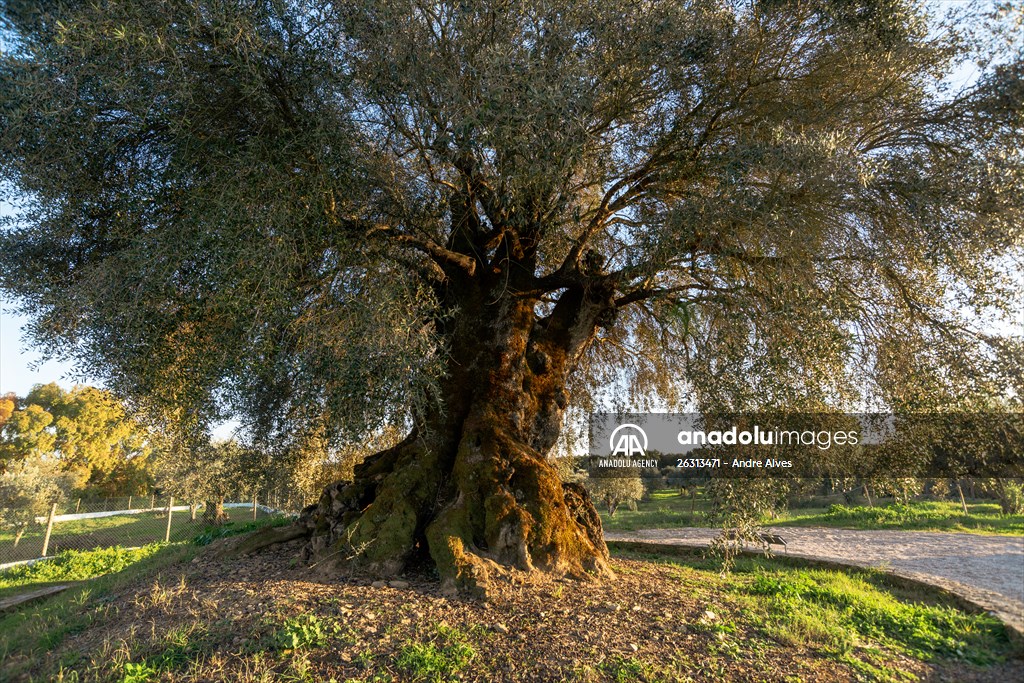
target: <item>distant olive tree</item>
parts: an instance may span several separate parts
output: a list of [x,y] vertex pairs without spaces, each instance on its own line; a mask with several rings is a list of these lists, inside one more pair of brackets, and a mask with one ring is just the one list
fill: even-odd
[[645,495],[645,488],[641,476],[636,472],[615,476],[591,476],[585,480],[585,485],[592,498],[604,506],[610,517],[614,517],[619,507],[625,504],[635,509],[635,503]]
[[182,439],[175,442],[164,451],[159,466],[159,484],[166,492],[190,503],[194,513],[196,501],[204,501],[203,522],[209,525],[220,525],[228,520],[223,505],[230,496],[249,495],[256,487],[264,472],[263,464],[251,449],[247,449],[235,440]]
[[46,516],[54,503],[60,503],[65,499],[74,482],[73,476],[63,471],[52,455],[36,453],[21,459],[0,471],[0,524],[14,530],[14,547],[18,545],[25,532],[37,517]]
[[303,506],[317,500],[327,486],[337,482],[352,482],[355,478],[355,468],[369,456],[383,449],[395,446],[404,436],[397,428],[385,426],[358,442],[332,443],[323,424],[313,420],[295,439],[274,458],[267,471],[269,475],[268,489],[282,489],[290,496],[302,502]]
[[987,478],[980,482],[985,492],[994,497],[998,502],[1002,513],[1008,515],[1024,515],[1024,480],[1007,478]]

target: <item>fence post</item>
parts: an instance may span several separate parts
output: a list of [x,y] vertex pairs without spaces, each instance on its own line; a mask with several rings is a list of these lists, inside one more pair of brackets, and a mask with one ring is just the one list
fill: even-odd
[[155,508],[155,493],[151,493],[151,499],[150,508],[151,510]]
[[128,502],[127,509],[130,511],[132,508],[132,500],[133,496],[131,494],[128,498]]
[[252,513],[252,517],[254,521],[257,519],[257,496],[254,492],[253,500]]
[[52,506],[47,520],[47,524],[44,537],[41,556],[44,557],[47,555],[53,524],[55,514],[56,516],[57,503],[55,501]]
[[76,506],[75,513],[77,514],[79,511],[81,502],[81,498],[78,498],[76,502]]
[[165,537],[164,541],[165,543],[169,542],[170,535],[171,531],[172,515],[173,509],[173,496],[170,496],[168,500],[167,513],[167,521],[165,533]]

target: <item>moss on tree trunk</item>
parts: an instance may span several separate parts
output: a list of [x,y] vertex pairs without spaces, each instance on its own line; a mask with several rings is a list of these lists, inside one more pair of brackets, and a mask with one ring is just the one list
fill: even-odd
[[496,416],[467,423],[454,453],[443,452],[443,445],[415,434],[394,449],[380,453],[358,468],[355,483],[328,486],[318,504],[304,510],[301,521],[312,535],[304,550],[305,560],[338,569],[359,570],[381,576],[395,576],[418,555],[431,558],[447,588],[486,594],[492,579],[506,573],[509,568],[525,571],[539,570],[579,578],[610,575],[600,521],[585,489],[575,484],[563,484],[547,458],[506,432]]
[[611,576],[600,521],[587,492],[580,486],[562,483],[548,455],[558,435],[566,401],[565,382],[583,347],[590,342],[603,306],[594,304],[594,292],[575,298],[571,307],[536,321],[533,301],[508,300],[453,324],[450,372],[442,384],[441,408],[434,414],[421,416],[411,434],[399,445],[374,455],[355,469],[355,481],[327,486],[318,503],[305,509],[300,519],[311,534],[302,558],[321,566],[393,577],[417,557],[434,562],[446,588],[486,594],[493,579],[512,570],[541,571],[578,578]]

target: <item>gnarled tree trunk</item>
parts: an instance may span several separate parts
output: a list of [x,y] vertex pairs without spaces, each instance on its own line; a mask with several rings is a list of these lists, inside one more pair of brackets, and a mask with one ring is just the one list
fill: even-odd
[[359,569],[380,576],[398,575],[415,556],[429,554],[447,588],[486,594],[490,579],[512,568],[578,577],[610,575],[600,521],[586,491],[579,485],[562,483],[547,457],[558,436],[567,401],[566,379],[612,306],[610,291],[581,290],[564,294],[549,316],[536,316],[537,299],[480,292],[475,299],[460,299],[457,316],[443,332],[450,340],[449,374],[442,382],[436,410],[419,418],[412,433],[397,446],[371,456],[355,470],[355,482],[329,485],[318,503],[305,509],[300,519],[311,535],[302,557],[318,564]]

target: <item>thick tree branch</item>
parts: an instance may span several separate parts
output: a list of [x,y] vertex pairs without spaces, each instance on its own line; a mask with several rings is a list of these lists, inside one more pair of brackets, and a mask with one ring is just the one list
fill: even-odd
[[337,223],[355,236],[359,235],[368,238],[380,237],[397,244],[407,245],[428,255],[441,267],[448,266],[458,268],[472,277],[476,270],[476,261],[469,256],[447,249],[428,239],[411,235],[387,224],[365,219],[352,219],[338,218]]

